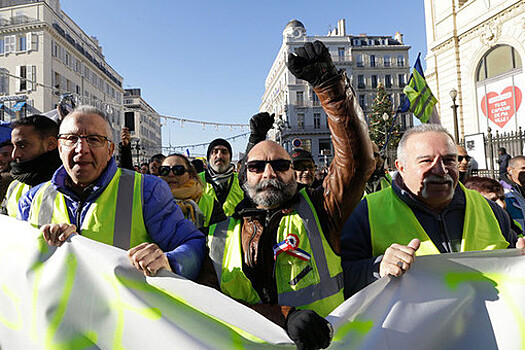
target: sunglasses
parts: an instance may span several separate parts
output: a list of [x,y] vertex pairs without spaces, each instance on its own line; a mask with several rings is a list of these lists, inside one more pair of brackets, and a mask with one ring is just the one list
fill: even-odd
[[170,170],[172,171],[174,175],[178,176],[182,175],[186,172],[189,172],[188,168],[187,170],[183,165],[175,165],[173,166],[160,166],[159,169],[159,175],[162,176],[168,176],[170,172]]
[[458,162],[462,162],[465,158],[467,161],[468,163],[471,159],[471,157],[467,155],[467,156],[458,155]]
[[284,159],[279,159],[277,160],[266,161],[264,160],[256,160],[247,162],[246,165],[248,171],[254,173],[263,173],[266,167],[266,164],[270,164],[273,170],[277,172],[284,172],[289,170],[291,166],[291,161]]
[[311,164],[294,164],[294,170],[299,171],[313,171],[315,168],[315,166]]

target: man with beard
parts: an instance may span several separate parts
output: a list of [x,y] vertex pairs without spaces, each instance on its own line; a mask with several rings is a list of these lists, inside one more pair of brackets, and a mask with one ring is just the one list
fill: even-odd
[[11,167],[10,163],[12,162],[12,154],[13,146],[11,140],[7,140],[0,143],[0,198],[4,198],[7,191],[9,185],[13,179],[11,173]]
[[207,152],[208,166],[205,171],[198,174],[204,184],[204,193],[211,195],[222,205],[224,212],[227,216],[231,216],[233,213],[237,204],[244,198],[244,193],[240,186],[238,176],[235,172],[235,166],[231,164],[232,148],[229,142],[221,138],[212,141],[209,146]]
[[216,287],[229,296],[244,303],[285,329],[299,349],[326,348],[331,340],[330,326],[324,318],[343,301],[342,269],[339,254],[339,238],[342,225],[361,198],[366,181],[373,169],[371,145],[361,109],[343,71],[339,73],[333,64],[328,49],[319,41],[307,44],[288,56],[288,69],[298,78],[308,81],[313,87],[326,113],[334,147],[334,159],[322,186],[298,189],[290,156],[283,147],[272,141],[265,140],[253,145],[247,156],[245,181],[243,185],[247,196],[236,208],[233,217],[210,228],[208,246],[215,271],[211,271]]
[[3,207],[3,213],[16,218],[18,210],[18,201],[29,189],[43,182],[50,180],[54,172],[61,164],[57,148],[58,125],[52,120],[42,115],[34,115],[20,119],[10,124],[12,129],[11,138],[13,146],[12,157],[14,161],[11,164],[14,181],[10,184],[5,197]]
[[369,179],[365,188],[365,194],[370,194],[386,188],[391,185],[391,178],[389,174],[385,171],[384,166],[384,159],[379,149],[378,145],[374,142],[372,142],[372,146],[374,158],[376,163],[376,166],[374,171]]
[[497,204],[482,197],[479,193],[464,188],[459,181],[457,150],[453,138],[442,126],[434,124],[423,124],[406,131],[399,143],[395,165],[398,171],[394,176],[391,187],[367,196],[358,206],[344,226],[341,236],[341,253],[345,278],[345,297],[349,296],[381,277],[388,275],[399,276],[409,269],[416,255],[422,255],[479,250],[500,249],[517,246],[524,247],[525,241],[521,239],[517,242],[517,236],[511,231],[509,217]]
[[525,226],[525,190],[523,186],[525,185],[525,156],[517,156],[510,159],[508,164],[507,173],[501,175],[501,183],[504,189],[505,195],[505,201],[507,206],[507,210],[513,219],[517,221],[523,229]]

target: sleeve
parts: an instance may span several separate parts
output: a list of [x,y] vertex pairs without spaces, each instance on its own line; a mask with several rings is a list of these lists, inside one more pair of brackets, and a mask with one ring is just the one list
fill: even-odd
[[496,203],[492,201],[488,200],[487,201],[495,215],[500,227],[502,234],[505,239],[509,244],[508,248],[515,248],[516,244],[518,238],[516,232],[512,230],[511,219],[508,213],[503,209]]
[[28,221],[32,201],[36,193],[44,184],[45,183],[42,183],[32,188],[24,194],[22,196],[19,200],[18,204],[18,208],[17,219],[25,221]]
[[144,178],[144,183],[143,194],[144,198],[143,211],[144,220],[149,236],[165,253],[170,263],[172,270],[177,274],[190,279],[195,279],[200,270],[205,251],[205,237],[189,220],[185,219],[180,209],[175,203],[168,185],[162,180],[154,176],[146,175]]
[[367,200],[363,199],[342,228],[341,238],[341,255],[344,278],[344,288],[345,298],[349,297],[379,278],[379,265],[383,256],[375,257],[372,256],[372,251],[370,227],[368,217]]
[[133,166],[132,155],[131,144],[127,145],[128,146],[123,146],[122,143],[119,143],[119,154],[120,158],[119,167],[125,169],[134,170]]

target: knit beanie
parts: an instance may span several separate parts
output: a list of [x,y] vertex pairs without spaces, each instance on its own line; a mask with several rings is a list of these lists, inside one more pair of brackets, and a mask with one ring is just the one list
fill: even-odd
[[229,142],[224,139],[220,138],[217,138],[210,143],[208,148],[207,151],[207,158],[209,162],[211,152],[214,147],[219,145],[223,146],[227,148],[230,154],[230,158],[232,155],[232,148]]

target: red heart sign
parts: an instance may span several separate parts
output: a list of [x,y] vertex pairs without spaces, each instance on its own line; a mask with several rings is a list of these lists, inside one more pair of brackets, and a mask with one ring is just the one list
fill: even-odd
[[[481,108],[485,116],[486,116],[493,122],[501,128],[503,128],[514,115],[519,108],[522,100],[522,95],[521,91],[518,87],[508,86],[499,94],[492,92],[487,93],[483,98],[481,102]],[[515,100],[516,105],[513,104]]]

